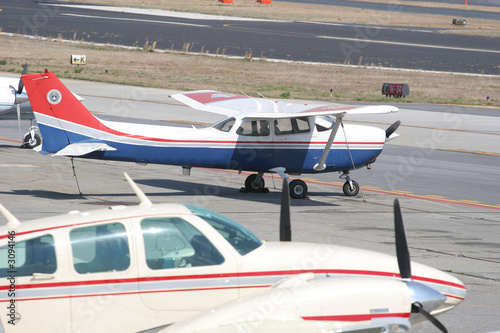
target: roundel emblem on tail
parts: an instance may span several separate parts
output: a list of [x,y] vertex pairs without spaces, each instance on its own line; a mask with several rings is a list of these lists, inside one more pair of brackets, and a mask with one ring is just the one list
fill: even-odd
[[53,89],[49,91],[47,95],[47,99],[49,103],[54,105],[60,103],[60,102],[62,98],[62,94],[57,89]]

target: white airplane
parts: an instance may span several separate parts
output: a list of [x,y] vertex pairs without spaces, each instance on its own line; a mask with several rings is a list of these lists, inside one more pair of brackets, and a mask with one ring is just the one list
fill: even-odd
[[[18,119],[19,135],[22,141],[22,146],[28,148],[34,148],[41,144],[41,138],[36,132],[38,129],[34,123],[35,118],[23,83],[21,79],[9,77],[0,77],[0,119],[4,120],[9,119]],[[27,119],[31,120],[31,125],[27,133],[21,136],[21,119]],[[27,73],[28,64],[25,64],[23,69],[22,76]],[[81,102],[83,98],[75,94],[73,95]]]
[[[35,118],[29,105],[29,100],[22,81],[23,80],[9,77],[0,77],[0,119],[18,119],[19,133],[21,137],[21,118],[24,118],[34,120]],[[37,128],[32,124],[28,132],[22,138],[23,146],[29,148],[33,148],[39,145],[41,142],[40,136],[35,132]],[[22,74],[26,74],[27,70],[27,65],[25,63]]]
[[399,204],[395,201],[396,257],[370,251],[333,245],[290,242],[289,197],[287,182],[283,181],[281,228],[281,242],[263,242],[241,225],[217,213],[196,206],[173,204],[153,204],[131,179],[125,175],[141,202],[136,206],[112,206],[105,209],[84,212],[71,211],[63,215],[20,222],[1,204],[0,209],[8,223],[0,227],[0,301],[3,305],[0,314],[0,332],[200,332],[204,333],[223,332],[408,332],[412,325],[427,318],[442,331],[447,329],[434,316],[454,308],[464,300],[467,291],[461,281],[447,273],[410,261]]
[[[355,168],[369,167],[381,152],[386,141],[396,137],[397,122],[384,131],[376,127],[355,125],[342,125],[342,118],[347,114],[374,114],[396,112],[398,108],[390,106],[362,106],[302,105],[270,101],[266,99],[209,91],[200,91],[172,95],[176,99],[201,110],[226,114],[227,118],[207,128],[186,128],[105,121],[97,119],[79,102],[52,72],[37,74],[23,75],[22,78],[43,137],[43,143],[39,152],[65,156],[126,161],[179,165],[188,173],[191,167],[201,167],[253,171],[258,172],[246,178],[245,187],[249,192],[261,192],[264,188],[264,173],[275,172],[285,179],[290,174],[329,172],[341,172],[346,182],[343,188],[345,195],[356,195],[359,190],[359,184],[350,178],[349,171]],[[304,198],[307,194],[307,186],[303,180],[295,179],[289,183],[292,198]],[[334,122],[329,116],[335,116]]]

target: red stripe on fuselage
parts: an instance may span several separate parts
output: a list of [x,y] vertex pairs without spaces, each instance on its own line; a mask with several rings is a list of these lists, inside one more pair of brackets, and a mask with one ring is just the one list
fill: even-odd
[[320,316],[314,316],[302,317],[302,319],[310,321],[310,320],[319,321],[350,321],[354,322],[361,321],[368,321],[377,318],[396,317],[407,318],[411,317],[409,312],[407,313],[392,313],[376,314],[344,315]]

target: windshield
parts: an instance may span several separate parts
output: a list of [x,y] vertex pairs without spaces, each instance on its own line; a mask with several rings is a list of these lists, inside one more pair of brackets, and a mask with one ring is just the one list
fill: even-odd
[[220,121],[212,125],[212,127],[224,132],[229,132],[231,129],[235,122],[235,118],[231,117]]
[[252,233],[247,229],[238,223],[222,215],[204,208],[190,205],[185,205],[192,213],[206,221],[224,237],[241,255],[245,255],[250,252],[261,246],[262,242]]

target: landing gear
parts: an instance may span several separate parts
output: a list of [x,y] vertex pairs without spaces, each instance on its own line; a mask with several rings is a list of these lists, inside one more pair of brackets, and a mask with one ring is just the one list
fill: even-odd
[[290,194],[290,197],[294,199],[302,199],[306,197],[308,192],[308,188],[306,183],[303,180],[297,179],[293,180],[289,183]]
[[29,132],[24,135],[22,147],[32,149],[36,147],[41,144],[41,139],[39,135],[35,132],[38,128],[32,122],[32,126],[29,128]]
[[245,181],[245,187],[246,191],[253,193],[258,193],[265,192],[265,182],[263,178],[263,173],[258,172],[260,173],[256,174],[252,174],[247,177]]
[[358,194],[360,189],[359,184],[355,181],[351,179],[349,175],[349,171],[344,171],[342,175],[338,178],[345,179],[347,180],[343,186],[343,191],[346,196],[354,196]]

